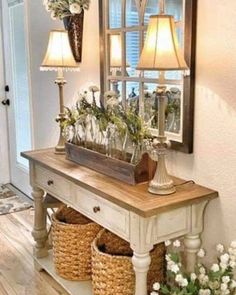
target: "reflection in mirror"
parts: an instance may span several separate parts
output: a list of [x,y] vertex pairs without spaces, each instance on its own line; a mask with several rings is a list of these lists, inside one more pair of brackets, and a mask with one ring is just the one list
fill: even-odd
[[126,25],[127,27],[134,26],[138,26],[139,24],[139,14],[137,9],[136,2],[135,0],[127,0],[126,3]]
[[[166,85],[168,90],[168,95],[166,99],[166,131],[169,132],[178,134],[181,130],[181,97],[182,93],[179,87],[175,87],[172,85]],[[144,84],[144,118],[145,122],[149,122],[152,128],[156,128],[158,121],[158,103],[157,99],[156,90],[157,85],[152,83]]]
[[107,1],[109,2],[109,28],[112,29],[117,28],[121,28],[122,19],[121,14],[122,16],[122,0],[111,0]]
[[[152,131],[153,135],[157,134],[156,126],[157,116],[158,116],[155,96],[155,92],[160,76],[159,71],[137,71],[136,69],[139,58],[146,36],[146,31],[150,16],[160,13],[163,4],[163,0],[99,0],[101,19],[101,34],[102,38],[101,63],[101,89],[105,88],[105,90],[113,89],[119,91],[120,99],[125,106],[131,102],[136,102],[140,112],[140,115],[144,115],[146,121],[152,120]],[[172,146],[176,149],[186,152],[192,152],[193,143],[193,117],[194,79],[195,36],[196,22],[196,4],[197,0],[164,0],[165,13],[174,16],[176,22],[177,34],[180,46],[184,49],[185,58],[190,68],[190,76],[183,76],[183,73],[176,71],[166,71],[164,75],[164,83],[168,88],[169,92],[169,96],[166,103],[167,107],[166,128],[168,139],[172,140]]]
[[108,88],[112,91],[115,91],[119,96],[119,102],[122,102],[122,82],[118,80],[110,80],[110,88]]
[[150,16],[153,15],[158,14],[159,12],[159,5],[160,0],[148,0],[146,4],[144,16],[144,25],[148,25]]
[[183,0],[165,0],[165,10],[166,14],[173,15],[175,19],[175,21],[182,21],[183,19]]
[[138,63],[140,51],[139,50],[139,32],[134,31],[132,32],[127,32],[126,35],[126,54],[128,66],[127,64],[126,69],[128,76],[132,77],[133,76],[137,76],[138,74],[136,70],[136,69]]
[[131,104],[136,106],[138,111],[139,107],[139,83],[137,82],[127,82],[126,85],[126,89],[127,105],[131,105]]
[[110,35],[110,71],[112,76],[119,76],[121,75],[122,61],[122,52],[121,39],[121,35],[119,34],[112,34],[114,35]]

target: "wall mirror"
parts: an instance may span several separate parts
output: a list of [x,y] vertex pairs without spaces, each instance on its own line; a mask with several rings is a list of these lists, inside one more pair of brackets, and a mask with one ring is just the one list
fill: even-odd
[[151,15],[158,14],[164,8],[166,14],[174,15],[179,42],[184,51],[185,59],[190,69],[189,73],[173,72],[165,72],[165,82],[168,87],[170,94],[167,101],[166,118],[166,132],[168,137],[172,144],[172,149],[178,150],[187,153],[191,153],[193,149],[193,123],[194,101],[195,67],[196,29],[196,10],[197,0],[99,0],[100,19],[101,55],[101,90],[105,91],[113,89],[118,89],[122,101],[125,106],[131,103],[137,103],[140,113],[146,121],[152,118],[152,133],[154,136],[157,132],[155,118],[157,111],[157,101],[156,97],[153,93],[157,87],[159,75],[159,71],[137,71],[136,67],[144,44],[148,22]]

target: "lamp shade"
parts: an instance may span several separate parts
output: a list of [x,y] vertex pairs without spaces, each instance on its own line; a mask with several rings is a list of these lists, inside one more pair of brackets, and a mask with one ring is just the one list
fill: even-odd
[[150,19],[148,27],[146,40],[144,46],[137,68],[139,70],[158,70],[162,71],[175,70],[184,70],[189,69],[185,61],[182,53],[179,47],[176,31],[174,20],[173,16],[167,15],[155,15],[150,17]]
[[120,68],[122,65],[122,51],[121,42],[121,38],[120,34],[115,34],[117,35],[110,35],[110,66],[114,68]]
[[54,30],[50,32],[48,45],[45,57],[44,58],[43,62],[40,68],[42,70],[53,70],[57,71],[58,69],[73,70],[78,70],[79,68],[74,58],[70,45],[68,36],[68,32],[64,30]]

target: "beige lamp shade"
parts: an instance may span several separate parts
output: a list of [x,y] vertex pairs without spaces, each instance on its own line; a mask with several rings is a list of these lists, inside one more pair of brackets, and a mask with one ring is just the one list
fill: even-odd
[[175,70],[184,70],[189,69],[185,61],[182,53],[179,47],[176,31],[174,20],[173,16],[167,15],[156,15],[150,17],[145,44],[137,67],[138,70],[158,70],[162,71]]
[[[110,37],[110,67],[115,68],[121,68],[122,66],[122,50],[121,39],[121,35],[119,34],[111,34]],[[129,67],[129,65],[126,60],[126,67]]]
[[64,30],[54,30],[50,32],[48,45],[46,54],[44,58],[43,62],[40,68],[42,70],[53,70],[57,71],[58,69],[71,70],[79,70],[79,67],[76,62],[73,55],[70,45],[68,36],[68,32]]

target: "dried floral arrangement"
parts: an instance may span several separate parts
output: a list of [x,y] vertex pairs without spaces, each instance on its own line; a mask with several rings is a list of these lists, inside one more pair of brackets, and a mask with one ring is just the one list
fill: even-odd
[[67,17],[75,14],[79,14],[84,10],[88,10],[90,5],[90,0],[43,0],[43,4],[46,10],[47,11],[51,13],[51,18],[55,20],[56,19],[61,19],[61,20],[65,17]]
[[97,151],[111,157],[130,162],[134,164],[140,160],[143,153],[147,148],[150,136],[149,131],[149,123],[145,123],[137,108],[137,104],[131,104],[125,108],[119,101],[119,96],[114,91],[109,91],[104,94],[104,99],[105,103],[96,103],[95,93],[99,91],[98,86],[90,86],[89,91],[79,94],[79,98],[75,106],[71,108],[65,108],[66,118],[62,124],[66,141],[72,143]]
[[177,240],[172,243],[171,241],[166,241],[165,243],[168,248],[168,254],[166,255],[167,269],[167,284],[159,284],[158,282],[153,285],[153,291],[151,295],[209,295],[231,295],[236,294],[236,282],[234,279],[234,271],[236,267],[236,241],[232,242],[229,248],[226,249],[222,244],[219,244],[215,247],[218,253],[217,262],[207,267],[203,261],[206,254],[205,249],[200,249],[197,254],[198,258],[195,268],[195,272],[190,274],[186,272],[182,263],[181,248],[181,241]]

